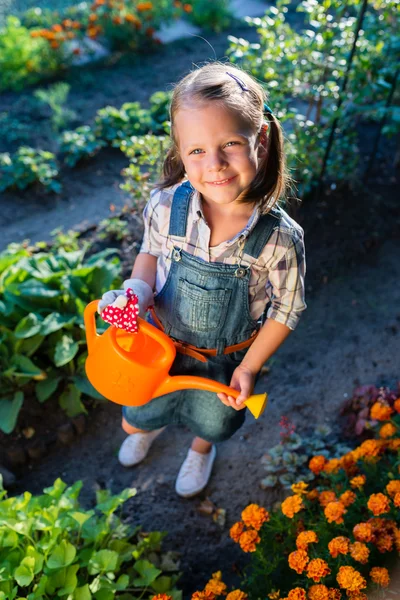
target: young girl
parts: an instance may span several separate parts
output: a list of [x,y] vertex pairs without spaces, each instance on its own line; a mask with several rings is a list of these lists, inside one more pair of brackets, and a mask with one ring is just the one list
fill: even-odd
[[[301,312],[305,309],[304,294],[305,261],[302,228],[277,205],[287,186],[282,132],[278,121],[269,107],[262,87],[246,73],[229,64],[212,63],[191,72],[176,86],[171,103],[171,147],[164,160],[163,178],[144,209],[144,239],[130,278],[123,283],[124,290],[131,287],[138,296],[141,315],[154,303],[153,321],[177,342],[178,351],[171,374],[189,374],[215,379],[240,391],[237,401],[227,395],[195,390],[178,391],[155,399],[141,407],[124,407],[122,427],[129,435],[119,450],[119,461],[125,466],[133,466],[144,459],[153,441],[168,424],[182,424],[190,428],[196,436],[176,480],[176,491],[180,496],[189,497],[199,493],[208,483],[216,453],[215,444],[228,439],[241,427],[245,418],[244,402],[251,394],[259,371],[296,326]],[[104,293],[99,305],[100,311],[125,291],[121,290]]]

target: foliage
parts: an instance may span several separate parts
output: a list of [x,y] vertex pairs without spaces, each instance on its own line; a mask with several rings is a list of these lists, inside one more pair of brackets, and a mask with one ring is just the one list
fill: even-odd
[[189,2],[183,5],[184,10],[188,13],[191,21],[200,27],[209,30],[220,32],[229,27],[233,19],[228,0],[220,0],[216,2],[213,0],[189,0]]
[[120,217],[117,216],[102,220],[99,225],[99,229],[97,237],[101,240],[107,239],[111,238],[112,240],[121,241],[128,236],[129,232],[129,228],[127,222],[122,220]]
[[102,398],[87,381],[84,371],[86,345],[83,324],[83,311],[88,301],[98,298],[108,289],[112,289],[119,275],[119,260],[113,255],[113,250],[106,250],[85,258],[87,247],[77,250],[67,251],[62,248],[34,253],[28,248],[12,244],[0,256],[0,428],[7,434],[14,429],[23,400],[35,394],[41,404],[56,396],[60,405],[70,417],[85,411],[81,397]]
[[134,135],[140,135],[148,132],[151,128],[151,119],[148,111],[141,108],[140,103],[135,102],[124,103],[120,109],[110,106],[104,108],[99,110],[95,119],[95,133],[96,137],[104,140],[110,142],[117,146],[121,140]]
[[174,587],[178,578],[173,553],[161,554],[160,547],[164,534],[159,532],[145,533],[125,523],[117,513],[121,506],[136,493],[136,489],[126,489],[113,497],[108,490],[98,490],[95,508],[86,511],[79,503],[78,498],[82,485],[79,481],[69,487],[58,478],[51,487],[45,489],[43,495],[35,496],[27,492],[20,496],[5,498],[5,492],[0,492],[0,573],[0,599],[7,600],[24,597],[28,600],[45,600],[56,597],[67,598],[71,600],[100,600],[150,598],[156,593],[167,593],[175,600],[181,600],[181,593]]
[[39,182],[44,186],[46,190],[59,193],[61,189],[61,185],[56,179],[58,175],[58,164],[55,155],[49,151],[37,150],[33,148],[22,146],[12,156],[8,153],[4,153],[0,154],[0,191],[10,188],[24,189],[35,182]]
[[351,397],[344,401],[340,413],[344,419],[344,434],[351,439],[358,438],[364,439],[370,436],[374,426],[378,423],[370,417],[370,408],[379,400],[386,403],[392,407],[400,391],[400,381],[396,390],[392,390],[387,387],[377,387],[373,385],[360,386],[355,389]]
[[97,138],[93,130],[88,126],[82,126],[72,131],[66,131],[62,133],[60,144],[60,150],[64,157],[64,161],[68,166],[73,167],[81,160],[94,155],[102,148],[106,146],[106,141]]
[[70,85],[64,82],[58,82],[45,89],[39,89],[34,92],[34,96],[41,102],[48,105],[52,112],[51,119],[50,119],[52,128],[55,133],[59,133],[61,130],[65,129],[70,121],[76,119],[76,113],[65,106],[67,101],[70,89]]
[[7,112],[0,112],[0,130],[2,133],[2,140],[6,146],[15,142],[26,142],[29,136],[29,130],[30,128],[27,123],[17,118],[11,116],[11,114]]
[[[370,108],[384,110],[389,87],[395,74],[399,48],[395,27],[395,1],[390,0],[369,5],[360,35],[342,107],[338,110],[340,85],[343,80],[353,41],[357,17],[361,6],[361,0],[344,3],[340,0],[302,1],[296,9],[304,13],[304,30],[298,34],[286,20],[287,0],[280,0],[275,7],[271,7],[262,19],[247,19],[250,25],[257,27],[260,38],[259,43],[250,43],[246,40],[229,37],[231,43],[228,53],[231,59],[265,84],[274,112],[282,122],[286,133],[289,162],[295,180],[299,182],[302,194],[317,182],[333,121],[338,117],[339,121],[334,146],[327,165],[327,177],[334,182],[356,180],[358,150],[356,144],[355,127],[358,121],[366,115],[373,116]],[[389,118],[394,111],[388,111]]]
[[[364,592],[368,580],[371,587],[388,587],[389,575],[383,564],[400,552],[400,397],[391,406],[380,398],[371,408],[371,417],[380,423],[374,430],[375,436],[340,457],[328,460],[321,454],[313,456],[308,466],[316,477],[310,490],[308,483],[300,482],[292,485],[292,494],[270,512],[255,504],[249,505],[242,513],[242,520],[234,524],[230,531],[231,536],[250,557],[241,586],[245,591],[242,596],[235,596],[235,600],[267,598],[274,600],[339,600],[347,591],[347,597],[353,600],[368,600]],[[204,591],[195,593],[193,599],[212,598],[201,594],[208,591],[214,600],[224,594],[221,584],[210,580]]]

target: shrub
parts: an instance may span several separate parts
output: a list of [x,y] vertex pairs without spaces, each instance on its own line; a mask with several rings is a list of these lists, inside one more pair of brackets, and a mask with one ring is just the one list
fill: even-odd
[[37,150],[30,147],[22,146],[11,157],[9,153],[0,154],[0,191],[10,188],[24,189],[35,182],[39,182],[44,186],[46,190],[58,193],[61,191],[61,185],[56,179],[58,176],[58,164],[55,155],[49,151]]
[[64,161],[68,166],[73,167],[82,159],[95,155],[99,150],[107,145],[105,141],[97,137],[92,129],[88,126],[82,126],[72,131],[66,131],[62,133],[60,144],[60,151],[64,156]]

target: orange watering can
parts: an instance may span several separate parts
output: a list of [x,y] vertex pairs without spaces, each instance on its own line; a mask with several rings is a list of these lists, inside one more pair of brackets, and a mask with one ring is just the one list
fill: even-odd
[[[98,304],[98,299],[89,303],[84,312],[84,319],[88,349],[88,356],[85,366],[88,379],[98,392],[109,400],[122,405],[142,406],[154,398],[176,391],[186,389],[199,389],[217,393],[224,393],[237,399],[239,391],[213,380],[195,376],[170,376],[169,372],[176,355],[176,348],[173,342],[165,333],[138,316],[138,333],[129,333],[112,325],[101,335],[97,334],[95,318]],[[250,396],[244,403],[256,419],[263,413],[267,402],[267,393]]]

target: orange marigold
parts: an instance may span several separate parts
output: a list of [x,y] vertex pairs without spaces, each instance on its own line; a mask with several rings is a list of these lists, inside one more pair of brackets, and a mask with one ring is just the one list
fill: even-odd
[[335,502],[337,499],[335,492],[334,492],[330,490],[326,490],[319,493],[319,501],[321,505],[321,506],[325,507],[331,502]]
[[288,596],[288,600],[306,600],[306,592],[303,588],[297,587],[289,591]]
[[329,588],[329,600],[341,600],[342,595],[339,589],[335,588]]
[[357,469],[356,464],[356,460],[351,451],[342,456],[340,460],[341,460],[341,466],[345,471],[348,475],[354,475]]
[[307,576],[315,582],[319,582],[323,577],[325,577],[331,573],[331,571],[326,561],[319,558],[310,561],[307,566]]
[[400,508],[400,492],[397,492],[394,497],[393,500],[393,504],[394,502],[395,507]]
[[396,399],[393,406],[394,410],[398,413],[400,413],[400,398],[399,398],[397,399]]
[[341,468],[341,463],[340,459],[334,458],[327,461],[324,466],[323,471],[328,474],[335,473]]
[[370,414],[371,419],[379,421],[384,421],[389,420],[393,412],[393,410],[390,406],[378,401],[371,407]]
[[347,507],[354,503],[356,499],[356,495],[353,491],[349,490],[348,490],[342,494],[339,498],[340,502],[346,507]]
[[307,531],[300,532],[298,536],[297,535],[296,544],[297,548],[300,549],[307,550],[308,544],[316,542],[318,542],[318,538],[315,532],[311,530]]
[[390,580],[389,574],[387,569],[382,567],[373,567],[369,573],[371,578],[373,582],[381,586],[382,587],[388,587]]
[[365,475],[358,475],[351,479],[350,482],[351,487],[358,489],[360,489],[365,485],[366,479]]
[[348,593],[348,600],[368,600],[368,599],[367,595],[362,592],[358,591],[360,592],[352,592]]
[[390,552],[392,550],[393,546],[393,537],[388,533],[379,533],[381,534],[376,534],[375,539],[373,542],[380,553]]
[[400,492],[400,480],[391,480],[386,486],[386,490],[389,496],[393,498],[394,497],[396,493]]
[[390,511],[390,506],[388,497],[381,493],[373,494],[369,497],[367,504],[370,511],[376,516],[386,513]]
[[359,572],[350,566],[341,566],[339,570],[336,578],[341,588],[345,589],[349,592],[357,592],[366,587],[366,581]]
[[260,538],[256,530],[252,529],[244,532],[241,535],[239,541],[240,546],[244,552],[254,552],[256,549],[256,545],[260,542]]
[[215,600],[216,598],[215,594],[211,592],[201,591],[197,591],[192,595],[191,600]]
[[327,460],[323,455],[315,455],[309,462],[308,468],[315,474],[317,475],[323,470]]
[[301,496],[295,495],[294,496],[290,496],[283,501],[281,505],[281,509],[283,514],[289,518],[293,518],[295,514],[304,508]]
[[380,438],[385,439],[389,438],[395,435],[397,428],[391,423],[386,423],[380,428],[379,433]]
[[244,530],[244,524],[240,521],[234,524],[230,529],[230,536],[237,544],[239,541],[240,537],[242,534]]
[[400,553],[400,529],[396,528],[395,528],[393,533],[395,545],[398,552]]
[[329,600],[329,592],[328,588],[324,585],[320,584],[316,584],[311,586],[308,591],[308,599],[311,600]]
[[187,3],[186,2],[183,6],[183,10],[187,13],[191,13],[193,10],[193,9],[192,5],[191,5]]
[[332,539],[328,544],[328,549],[332,557],[336,559],[339,554],[347,555],[349,551],[349,547],[350,541],[347,537],[339,536]]
[[248,596],[247,594],[239,589],[235,590],[234,590],[227,595],[226,600],[247,600]]
[[151,600],[172,600],[172,596],[168,595],[164,593],[160,593],[152,597]]
[[291,490],[292,490],[294,494],[302,495],[307,493],[308,484],[303,481],[299,481],[291,485]]
[[307,552],[303,550],[298,550],[289,554],[288,558],[288,562],[289,566],[299,574],[303,573],[304,569],[305,569],[308,562],[309,562],[309,558]]
[[137,4],[136,9],[139,12],[147,11],[148,10],[152,10],[153,6],[152,2],[141,2]]
[[224,595],[226,594],[226,590],[227,586],[221,579],[221,572],[217,572],[213,576],[205,586],[204,591],[213,593],[215,596]]
[[339,501],[337,502],[331,502],[325,507],[324,512],[326,518],[329,523],[336,522],[334,523],[340,524],[344,522],[343,515],[347,512],[344,505]]
[[362,522],[354,526],[353,530],[353,534],[356,540],[364,542],[369,542],[372,540],[373,536],[373,531],[372,526],[370,523],[366,523]]
[[264,523],[269,520],[269,514],[265,508],[261,507],[256,504],[251,504],[242,511],[242,519],[247,527],[252,527],[258,531]]
[[320,499],[319,498],[319,492],[316,488],[308,492],[306,496],[308,500],[312,501]]
[[350,545],[350,554],[354,560],[362,564],[366,564],[368,561],[370,551],[366,544],[362,542],[356,541]]
[[382,447],[382,440],[368,439],[363,442],[360,446],[353,451],[355,453],[358,455],[358,458],[364,458],[364,460],[378,457],[381,451]]
[[[388,440],[387,444],[387,448],[392,451],[398,451],[400,448],[400,438],[396,438],[394,439]],[[399,471],[400,473],[400,468]]]

